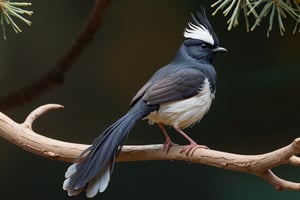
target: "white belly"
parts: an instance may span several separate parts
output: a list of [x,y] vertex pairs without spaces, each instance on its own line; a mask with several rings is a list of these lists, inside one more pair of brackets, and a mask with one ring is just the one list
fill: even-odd
[[185,128],[194,124],[201,120],[208,111],[215,95],[211,93],[209,85],[208,80],[205,80],[201,92],[197,95],[187,99],[178,101],[161,104],[159,110],[155,112],[150,113],[147,117],[150,121],[157,123],[162,123],[169,126],[177,126],[181,128]]

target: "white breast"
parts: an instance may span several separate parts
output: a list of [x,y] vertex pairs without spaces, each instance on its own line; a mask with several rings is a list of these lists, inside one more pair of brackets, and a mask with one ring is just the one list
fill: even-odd
[[159,110],[155,112],[150,113],[147,117],[150,121],[157,123],[162,123],[166,125],[171,126],[177,125],[181,128],[185,128],[194,124],[201,120],[203,116],[207,113],[213,100],[214,96],[211,92],[208,80],[206,79],[202,87],[201,91],[197,95],[187,99],[163,104],[161,104]]

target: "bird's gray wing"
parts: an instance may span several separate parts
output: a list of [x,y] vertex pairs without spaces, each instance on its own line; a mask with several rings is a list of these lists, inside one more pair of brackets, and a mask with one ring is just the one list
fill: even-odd
[[148,105],[152,105],[170,102],[188,98],[198,94],[201,90],[201,86],[202,86],[206,77],[199,69],[195,68],[182,68],[166,75],[160,79],[149,85],[146,84],[144,90],[143,100],[147,102]]
[[153,81],[150,79],[136,94],[132,99],[130,103],[130,106],[133,106],[136,102],[136,101],[142,97],[147,89],[153,84]]

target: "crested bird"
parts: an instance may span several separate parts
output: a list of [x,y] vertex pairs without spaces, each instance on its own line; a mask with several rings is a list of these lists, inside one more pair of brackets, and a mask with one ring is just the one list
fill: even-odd
[[115,159],[121,149],[123,144],[134,125],[141,120],[146,119],[160,127],[165,137],[165,142],[162,150],[167,153],[170,147],[174,144],[166,132],[165,126],[173,127],[176,131],[189,141],[190,144],[183,147],[181,153],[188,152],[192,149],[197,148],[208,148],[203,145],[199,145],[184,132],[183,129],[193,125],[201,120],[208,111],[215,96],[216,88],[216,72],[212,63],[214,57],[217,52],[228,51],[220,45],[217,36],[206,15],[204,7],[196,15],[192,15],[191,21],[187,25],[183,34],[185,39],[171,62],[154,73],[150,79],[145,84],[136,94],[131,101],[129,111],[123,116],[106,129],[93,141],[92,145],[85,150],[66,171],[63,185],[63,189],[67,191],[70,196],[78,195],[84,189],[88,198],[93,197],[98,193],[102,193],[107,187],[115,164]]

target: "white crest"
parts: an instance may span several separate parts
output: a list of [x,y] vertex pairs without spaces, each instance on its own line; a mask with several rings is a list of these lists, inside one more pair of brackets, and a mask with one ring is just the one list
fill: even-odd
[[188,28],[187,26],[184,33],[184,37],[188,38],[201,40],[206,42],[212,45],[214,45],[214,40],[212,35],[207,28],[206,28],[202,25],[197,23],[197,25],[191,22],[188,23]]

